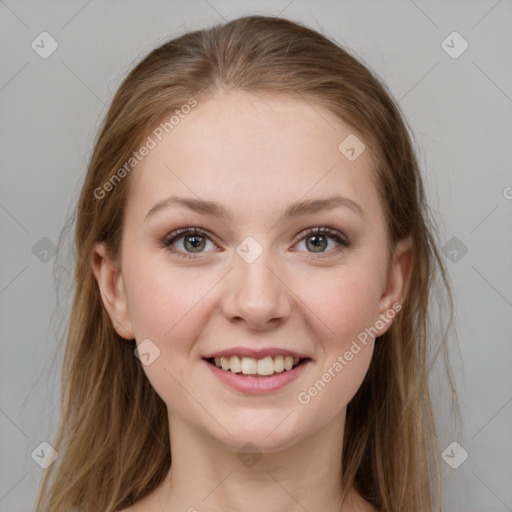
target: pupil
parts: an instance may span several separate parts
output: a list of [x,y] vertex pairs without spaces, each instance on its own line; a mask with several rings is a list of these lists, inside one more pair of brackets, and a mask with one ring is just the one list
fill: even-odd
[[[309,248],[313,247],[313,252],[322,252],[325,248],[325,246],[322,247],[322,243],[326,244],[325,243],[326,239],[324,236],[312,236],[307,239],[307,245],[310,246],[309,241],[311,240],[315,240],[311,246],[312,247],[307,247]],[[320,248],[320,250],[316,249]]]
[[203,237],[199,236],[190,236],[185,239],[185,246],[187,246],[187,242],[192,248],[193,249],[197,249],[201,250],[204,246],[204,241]]

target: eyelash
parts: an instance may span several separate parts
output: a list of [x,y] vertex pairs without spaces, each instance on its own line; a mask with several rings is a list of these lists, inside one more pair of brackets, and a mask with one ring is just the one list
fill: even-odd
[[[309,254],[318,254],[320,258],[325,257],[320,255],[326,254],[330,255],[337,254],[345,249],[349,248],[351,244],[342,233],[334,229],[327,227],[317,227],[305,230],[297,243],[298,243],[312,236],[325,236],[333,240],[339,244],[336,248],[330,251],[316,253],[312,252]],[[188,235],[199,235],[209,239],[213,242],[207,232],[199,228],[186,227],[169,233],[164,239],[162,243],[170,252],[184,258],[191,259],[203,253],[184,253],[170,248],[172,244]]]

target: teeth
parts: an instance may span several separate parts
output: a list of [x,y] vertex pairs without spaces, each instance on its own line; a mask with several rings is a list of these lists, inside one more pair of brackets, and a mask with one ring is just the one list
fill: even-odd
[[229,366],[232,372],[237,373],[241,371],[241,361],[239,357],[237,356],[232,356],[229,361]]
[[272,359],[273,358],[269,356],[262,359],[258,360],[257,365],[257,373],[264,376],[267,375],[272,375],[274,372],[274,363]]
[[256,359],[247,357],[242,357],[241,362],[241,372],[245,374],[256,374],[258,370],[258,364]]
[[235,355],[229,358],[225,357],[218,357],[214,358],[215,364],[218,368],[235,373],[241,373],[245,375],[255,375],[268,376],[290,370],[300,362],[300,358],[289,356],[284,357],[281,355],[273,357],[267,356],[261,359],[257,359],[250,357],[240,357]]
[[276,373],[280,373],[284,371],[284,361],[283,356],[278,356],[274,358],[274,370]]

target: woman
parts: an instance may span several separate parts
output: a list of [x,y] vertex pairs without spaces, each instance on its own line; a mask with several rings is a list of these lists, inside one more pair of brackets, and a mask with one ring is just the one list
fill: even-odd
[[442,279],[451,308],[451,295],[429,221],[420,174],[405,123],[384,86],[361,63],[323,35],[288,20],[253,15],[173,39],[154,50],[133,69],[117,91],[97,139],[77,208],[75,291],[62,376],[63,411],[55,447],[60,456],[41,482],[37,510],[154,512],[181,510],[439,511],[439,462],[428,384],[430,343],[429,296],[437,275]]

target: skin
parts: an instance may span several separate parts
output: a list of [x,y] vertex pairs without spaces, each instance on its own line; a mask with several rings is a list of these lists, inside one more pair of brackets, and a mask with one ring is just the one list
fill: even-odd
[[[407,288],[410,251],[408,245],[399,246],[396,258],[389,260],[384,215],[373,180],[368,149],[352,162],[338,151],[338,145],[352,131],[329,112],[298,99],[257,96],[234,90],[201,102],[132,172],[119,262],[109,261],[103,245],[97,244],[92,264],[106,308],[119,334],[126,339],[152,340],[161,354],[143,371],[167,406],[171,437],[172,469],[158,489],[127,510],[134,512],[173,510],[315,511],[360,511],[375,510],[353,490],[341,508],[340,466],[346,407],[362,383],[371,361],[374,338],[307,404],[300,404],[296,396],[317,381],[367,326],[371,326],[396,303],[402,302]],[[308,355],[312,360],[298,379],[270,395],[251,396],[235,391],[214,377],[202,355],[236,346],[291,349]],[[171,195],[217,201],[234,214],[230,223],[177,206],[162,209],[145,221],[146,213],[159,201]],[[345,206],[278,221],[289,202],[341,195],[359,204],[364,216]],[[208,232],[203,252],[195,253],[181,238],[172,248],[194,258],[180,257],[161,242],[175,229],[198,226]],[[305,229],[326,226],[341,232],[350,240],[350,247],[335,251],[339,244],[330,237],[317,253],[304,236]],[[247,263],[235,250],[247,236],[252,236],[264,251],[253,263]],[[248,442],[263,456],[251,468],[242,464],[236,453]],[[390,328],[390,321],[377,334]]]

